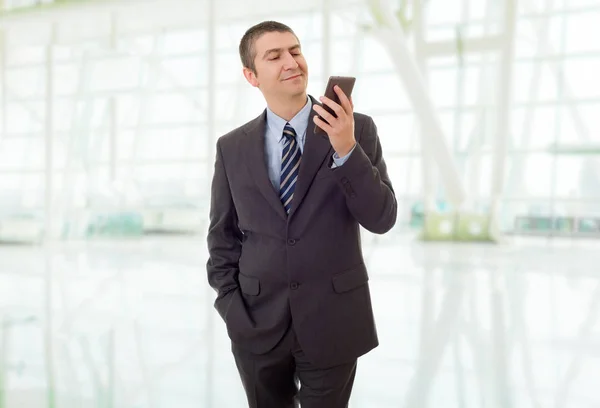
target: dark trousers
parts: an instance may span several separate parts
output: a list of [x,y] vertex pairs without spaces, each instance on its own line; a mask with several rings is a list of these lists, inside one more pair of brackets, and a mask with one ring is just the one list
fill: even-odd
[[248,400],[249,408],[297,408],[300,404],[302,408],[347,408],[356,372],[357,361],[329,368],[319,369],[308,362],[299,345],[294,331],[290,328],[280,343],[271,351],[262,355],[255,355],[241,349],[233,343],[232,349],[235,360]]

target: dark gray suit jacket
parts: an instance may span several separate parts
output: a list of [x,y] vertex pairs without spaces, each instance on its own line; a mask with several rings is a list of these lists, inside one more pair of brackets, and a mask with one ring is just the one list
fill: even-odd
[[368,275],[361,250],[360,225],[371,232],[382,234],[394,227],[397,211],[397,203],[382,154],[375,124],[369,116],[354,112],[356,148],[342,167],[331,169],[333,150],[326,134],[313,134],[313,121],[309,122],[297,183],[289,216],[285,212],[276,192],[269,179],[265,154],[266,109],[259,117],[219,138],[211,193],[210,224],[208,234],[209,259],[207,265],[209,284],[218,292],[215,307],[225,321],[230,339],[239,346],[259,355],[274,348],[292,323],[305,356],[317,367],[326,367],[348,362],[376,347],[378,343],[368,284]]

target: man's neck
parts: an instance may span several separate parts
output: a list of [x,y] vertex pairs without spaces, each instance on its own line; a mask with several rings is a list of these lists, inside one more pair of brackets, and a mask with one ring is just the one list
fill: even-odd
[[283,100],[277,100],[267,101],[270,110],[278,116],[282,118],[287,121],[289,121],[306,105],[307,101],[307,95],[306,93],[296,96],[292,98]]

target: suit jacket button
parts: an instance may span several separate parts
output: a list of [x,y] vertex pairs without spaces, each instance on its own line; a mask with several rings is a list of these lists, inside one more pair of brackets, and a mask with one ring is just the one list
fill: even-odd
[[296,244],[296,240],[294,239],[288,239],[288,245],[292,246]]
[[297,282],[293,282],[290,284],[290,288],[293,290],[299,289],[298,288],[299,284]]

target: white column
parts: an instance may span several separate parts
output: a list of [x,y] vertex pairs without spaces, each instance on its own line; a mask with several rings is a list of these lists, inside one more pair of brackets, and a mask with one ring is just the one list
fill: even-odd
[[321,40],[322,51],[321,61],[322,65],[322,73],[323,77],[322,80],[324,86],[328,78],[331,74],[331,45],[332,41],[331,32],[331,13],[330,0],[322,0],[322,42]]
[[497,124],[497,130],[494,144],[492,176],[492,199],[490,212],[493,220],[496,218],[500,197],[502,193],[505,177],[505,165],[511,126],[511,97],[512,77],[514,54],[514,45],[517,7],[517,0],[508,0],[504,2],[505,6],[504,21],[504,34],[505,40],[502,47],[501,54],[501,61],[502,65],[500,70],[499,85],[498,106],[499,110]]
[[44,254],[44,313],[44,344],[45,370],[47,385],[47,408],[56,408],[55,394],[56,388],[54,373],[53,320],[52,283],[52,248],[48,246],[48,240],[54,238],[52,218],[54,214],[53,168],[53,101],[54,91],[53,48],[56,41],[58,28],[57,23],[52,24],[50,38],[46,46],[46,80],[45,123],[44,133],[45,139],[45,199],[44,232],[45,243]]
[[9,338],[8,333],[8,319],[4,316],[0,316],[0,407],[6,407],[6,398],[8,386],[7,376],[8,368],[7,369],[8,361],[8,342]]
[[118,176],[117,171],[117,157],[118,153],[117,146],[117,135],[118,131],[117,116],[117,102],[115,96],[111,96],[108,101],[109,115],[109,179],[111,184],[114,184],[117,180]]
[[46,85],[45,94],[46,98],[45,103],[45,125],[44,129],[45,143],[44,145],[45,193],[44,230],[44,235],[46,240],[53,236],[52,230],[53,228],[52,218],[53,214],[53,122],[53,100],[54,88],[53,80],[54,76],[53,63],[53,46],[56,41],[57,31],[57,26],[55,22],[51,29],[51,35],[46,48]]
[[46,243],[44,250],[44,278],[43,283],[44,319],[43,323],[44,333],[44,350],[45,364],[46,386],[47,387],[46,394],[47,400],[46,408],[56,408],[56,393],[55,370],[54,345],[54,339],[53,299],[53,268],[52,261],[53,257],[52,248]]
[[[432,212],[436,209],[435,198],[436,173],[433,171],[435,167],[435,161],[428,144],[423,142],[423,134],[427,129],[420,124],[418,127],[422,138],[421,149],[421,158],[423,190],[423,209],[425,214]],[[422,0],[413,0],[413,18],[414,44],[417,64],[423,77],[423,82],[427,88],[427,71],[425,55],[425,42],[423,12],[423,4]]]
[[[206,174],[212,176],[208,178],[204,191],[206,192],[206,200],[210,200],[211,188],[210,184],[214,170],[214,162],[216,158],[216,141],[218,137],[216,127],[216,99],[217,95],[216,82],[216,41],[217,19],[217,0],[209,0],[207,19],[207,62],[208,84],[206,104],[207,118],[207,135],[206,133],[207,147]],[[214,399],[215,387],[214,377],[217,372],[218,361],[213,353],[209,353],[207,364],[209,368],[205,383],[205,391],[202,406],[211,407],[215,405]],[[215,312],[214,308],[205,306],[206,322],[205,340],[208,348],[212,350],[216,347],[216,329],[221,328],[217,321],[220,317]],[[210,299],[214,298],[215,294],[214,290],[208,285],[205,285],[205,299]],[[208,304],[203,302],[203,307]],[[204,229],[208,230],[208,226]]]
[[[118,121],[117,112],[117,98],[113,95],[108,99],[109,119],[109,179],[111,184],[114,184],[118,177],[117,170],[117,159],[118,155],[117,146]],[[118,25],[116,13],[111,13],[111,21],[110,48],[112,51],[116,51],[117,47]]]
[[[216,0],[209,0],[208,18],[207,25],[207,54],[207,70],[208,78],[206,107],[207,117],[207,150],[209,153],[207,163],[207,173],[212,175],[214,168],[214,162],[216,151],[216,141],[218,137],[216,133],[216,99],[217,95],[216,82],[216,40],[217,18],[216,9],[217,5]],[[207,191],[210,192],[210,186],[207,186]]]
[[7,48],[7,36],[6,32],[3,28],[0,32],[0,70],[1,79],[0,77],[1,87],[1,98],[0,102],[2,111],[2,118],[1,131],[0,138],[6,136],[7,132],[7,90],[6,67],[7,66],[6,57],[8,51]]

